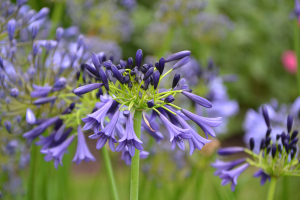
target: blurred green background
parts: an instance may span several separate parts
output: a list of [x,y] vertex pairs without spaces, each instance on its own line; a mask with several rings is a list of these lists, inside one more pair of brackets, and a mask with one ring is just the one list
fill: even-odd
[[[242,144],[242,123],[247,109],[252,108],[256,109],[262,104],[268,102],[275,97],[281,103],[292,103],[298,95],[296,76],[287,72],[282,65],[281,56],[284,51],[293,49],[293,22],[288,18],[295,2],[291,0],[242,0],[238,1],[222,0],[211,0],[206,2],[206,6],[198,10],[188,7],[188,3],[202,1],[181,1],[180,5],[175,8],[171,0],[159,1],[137,0],[131,10],[122,5],[122,1],[96,0],[53,1],[43,0],[29,0],[28,5],[37,10],[47,6],[51,9],[50,17],[55,25],[65,27],[78,26],[84,35],[98,37],[104,40],[111,40],[118,43],[123,51],[123,58],[133,57],[137,49],[143,49],[144,55],[162,56],[168,53],[187,49],[192,51],[192,55],[204,65],[211,57],[220,68],[222,74],[238,74],[238,81],[227,85],[230,98],[238,100],[240,108],[239,114],[231,119],[228,134],[221,137],[225,144]],[[142,162],[142,166],[155,162],[159,163],[164,162],[163,166],[157,165],[153,173],[142,172],[141,179],[140,199],[265,199],[268,184],[260,188],[259,179],[254,179],[249,172],[240,177],[236,192],[232,193],[229,187],[221,187],[219,177],[213,177],[213,171],[208,164],[213,161],[214,157],[206,158],[200,155],[186,156],[186,162],[190,162],[193,169],[169,170],[177,173],[167,173],[168,169],[176,169],[174,162],[166,162],[170,159],[167,152],[149,158]],[[101,163],[102,158],[98,156],[97,164],[93,163],[83,164],[73,167],[72,178],[67,180],[68,184],[68,196],[61,198],[61,194],[65,192],[64,183],[57,183],[50,181],[42,187],[55,187],[62,191],[58,194],[42,194],[46,199],[109,199],[110,195],[105,172]],[[121,199],[128,199],[129,189],[130,168],[120,161],[119,155],[112,155],[114,167]],[[296,192],[299,181],[295,178],[280,179],[276,190],[275,199],[300,199],[300,193]],[[204,13],[209,25],[193,19],[200,13]],[[54,174],[53,163],[47,163],[48,167],[44,173]],[[66,175],[66,171],[61,167],[56,175]],[[42,185],[48,180],[39,180]],[[94,156],[99,154],[94,149]],[[64,164],[69,159],[65,157]],[[74,154],[70,153],[69,158]]]

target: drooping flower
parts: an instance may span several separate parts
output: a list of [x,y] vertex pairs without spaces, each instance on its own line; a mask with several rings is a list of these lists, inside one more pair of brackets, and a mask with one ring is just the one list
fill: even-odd
[[77,135],[78,139],[77,148],[75,155],[73,159],[73,162],[76,162],[76,164],[80,164],[82,160],[86,160],[84,161],[88,162],[91,160],[91,161],[95,161],[95,160],[94,156],[93,156],[88,148],[88,147],[85,140],[84,134],[83,134],[81,126],[79,125],[77,129]]
[[230,170],[238,165],[239,165],[245,162],[247,160],[244,158],[240,158],[242,159],[238,159],[233,161],[224,162],[226,161],[216,160],[215,163],[213,163],[210,165],[218,170],[213,174],[215,175],[219,175],[221,174],[223,170]]
[[136,136],[133,125],[133,117],[131,112],[130,111],[129,116],[127,116],[126,124],[126,128],[125,132],[123,136],[118,142],[120,143],[118,147],[117,146],[116,151],[122,151],[127,145],[131,157],[133,157],[135,153],[135,148],[139,150],[143,150],[142,144],[143,142]]
[[228,184],[231,183],[231,190],[234,191],[237,184],[237,180],[240,174],[246,170],[249,166],[248,162],[234,169],[226,171],[222,171],[221,173],[223,173],[219,176],[222,180],[222,184],[223,186]]
[[58,164],[63,165],[62,162],[63,155],[67,152],[67,149],[70,145],[74,139],[75,137],[75,135],[72,135],[62,143],[59,145],[50,149],[44,150],[43,150],[40,152],[47,155],[44,157],[45,161],[49,161],[54,160],[54,165],[57,170]]

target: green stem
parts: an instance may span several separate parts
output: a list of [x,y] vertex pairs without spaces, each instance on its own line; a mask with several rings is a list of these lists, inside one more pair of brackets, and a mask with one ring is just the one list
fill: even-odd
[[51,19],[53,24],[51,29],[50,32],[50,37],[54,37],[55,35],[56,29],[59,23],[60,21],[61,23],[64,13],[64,1],[56,1],[54,7],[54,8]]
[[273,177],[271,177],[271,179],[269,187],[268,195],[267,200],[273,200],[274,195],[275,191],[276,183],[277,179]]
[[105,166],[108,174],[111,187],[113,198],[115,200],[119,200],[118,191],[117,193],[117,188],[114,177],[111,163],[109,154],[107,150],[107,148],[103,147],[102,150],[103,155],[104,159]]
[[[131,179],[130,196],[130,200],[138,200],[138,195],[139,177],[139,150],[135,149],[135,156],[132,157],[131,170]],[[135,111],[134,118],[134,130],[137,137],[140,138],[141,132],[141,125],[142,115],[142,111]]]
[[298,89],[300,93],[300,75],[299,64],[300,58],[299,41],[299,29],[298,20],[294,20],[294,48],[297,60],[297,75]]
[[38,148],[36,145],[32,145],[31,148],[30,166],[30,172],[28,181],[27,194],[27,199],[30,200],[34,200],[35,198],[34,190],[35,186],[35,176],[34,176],[36,172],[36,164],[37,160]]

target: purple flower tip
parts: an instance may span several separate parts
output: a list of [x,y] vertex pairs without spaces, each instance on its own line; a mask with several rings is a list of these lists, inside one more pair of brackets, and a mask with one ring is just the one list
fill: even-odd
[[75,89],[74,92],[77,95],[81,95],[89,92],[102,87],[104,85],[101,83],[93,83],[91,84],[85,85]]
[[186,91],[182,91],[182,94],[186,95],[185,96],[193,101],[198,104],[202,106],[207,108],[211,108],[212,106],[212,105],[208,100],[204,98],[194,94]]
[[230,155],[238,153],[244,152],[244,148],[242,147],[225,147],[227,148],[222,148],[218,150],[218,154],[224,156]]
[[170,62],[176,60],[178,60],[190,55],[191,53],[192,52],[185,50],[187,51],[182,51],[174,54],[170,56],[166,59],[165,58],[165,62]]

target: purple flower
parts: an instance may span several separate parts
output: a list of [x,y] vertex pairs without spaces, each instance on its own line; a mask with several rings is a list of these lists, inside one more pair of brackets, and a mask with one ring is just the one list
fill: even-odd
[[37,105],[46,104],[44,103],[54,102],[55,101],[57,97],[56,96],[53,96],[49,97],[43,97],[38,99],[33,102],[33,104]]
[[187,51],[182,51],[174,54],[170,56],[166,59],[165,58],[165,62],[169,62],[181,59],[185,57],[190,55],[191,53],[192,52],[185,50]]
[[95,161],[95,160],[94,156],[93,156],[88,148],[87,144],[86,143],[85,138],[80,125],[77,128],[77,134],[78,140],[76,153],[73,159],[73,162],[77,161],[75,162],[78,164],[80,164],[82,160],[86,160],[84,161],[88,162],[91,160],[91,161]]
[[57,170],[58,164],[61,164],[62,166],[62,159],[65,152],[66,154],[67,150],[67,149],[70,145],[75,137],[75,135],[72,135],[62,143],[59,145],[50,149],[44,150],[43,150],[40,152],[47,155],[44,158],[44,160],[48,162],[49,161],[54,160],[54,165]]
[[16,88],[12,88],[10,92],[10,95],[13,97],[17,97],[19,94],[19,90]]
[[14,40],[13,39],[16,26],[16,22],[15,19],[11,19],[11,21],[10,19],[7,25],[7,30],[9,37],[10,41]]
[[61,37],[62,38],[64,31],[64,29],[60,27],[56,29],[56,40],[59,41],[60,41]]
[[[160,143],[161,140],[165,138],[164,137],[161,132],[157,131],[159,130],[159,124],[153,119],[151,120],[149,116],[146,113],[145,116],[150,124],[151,126],[151,130],[150,128],[143,119],[142,122],[142,128],[147,131],[148,134],[149,132],[149,136],[150,135],[155,139],[157,143]],[[157,113],[155,112],[154,112],[152,113]]]
[[102,129],[104,128],[104,120],[107,113],[111,107],[112,103],[113,105],[113,100],[111,99],[105,103],[101,108],[91,114],[88,114],[87,117],[82,119],[82,121],[86,123],[83,128],[83,130],[88,130],[94,127],[94,132],[97,133],[101,125]]
[[234,169],[227,171],[222,171],[222,174],[219,176],[222,180],[222,186],[229,184],[231,181],[231,190],[234,191],[237,184],[237,179],[241,173],[245,171],[249,166],[248,162]]
[[159,116],[161,120],[167,129],[170,135],[170,140],[172,143],[172,147],[170,148],[174,149],[177,142],[178,147],[183,150],[185,149],[184,143],[182,139],[191,139],[192,137],[190,133],[189,129],[183,129],[178,127],[173,124],[162,114],[159,115]]
[[198,104],[202,106],[207,108],[211,108],[212,106],[212,105],[208,100],[204,98],[189,92],[183,91],[182,90],[182,94],[186,95],[185,96],[193,101]]
[[225,170],[230,170],[237,166],[238,165],[239,165],[245,162],[246,160],[246,158],[241,158],[243,159],[239,159],[232,161],[227,162],[219,160],[216,160],[215,163],[212,163],[211,166],[217,169],[215,173],[214,174],[214,175],[218,175],[222,174],[222,171]]
[[9,121],[5,121],[4,123],[4,127],[5,127],[8,133],[11,133],[11,122]]
[[153,85],[154,89],[158,89],[157,88],[159,81],[160,77],[160,73],[161,72],[158,71],[154,72],[152,76],[153,76]]
[[190,132],[192,136],[193,137],[188,140],[190,145],[190,155],[194,152],[195,148],[199,150],[201,150],[203,146],[207,143],[210,143],[211,141],[206,139],[202,137],[193,130],[183,118],[178,115],[176,115],[176,118],[177,120],[184,129],[188,129]]
[[48,16],[49,10],[50,12],[49,8],[43,7],[45,8],[43,8],[36,14],[32,20],[30,20],[30,22],[36,20],[38,20],[45,17],[47,14]]
[[256,173],[255,172],[253,176],[257,178],[261,177],[261,185],[264,185],[267,179],[268,180],[270,181],[271,177],[267,174],[261,169],[259,169]]
[[136,53],[136,56],[135,63],[139,70],[140,70],[143,56],[143,53],[141,49],[138,49]]
[[76,88],[74,91],[74,92],[76,95],[80,95],[90,92],[94,90],[102,87],[104,85],[101,83],[94,83],[86,85]]
[[119,82],[123,84],[124,82],[123,81],[123,77],[119,70],[118,69],[115,65],[111,65],[111,69],[114,76]]
[[157,65],[155,65],[160,74],[162,74],[164,69],[165,64],[165,60],[162,56],[162,58],[160,58],[159,63],[158,61]]
[[199,116],[188,111],[184,109],[181,109],[182,113],[197,124],[203,131],[206,135],[206,137],[208,137],[207,133],[208,134],[214,137],[215,137],[215,133],[213,129],[210,127],[216,127],[218,126],[223,122],[221,121],[222,117],[212,118],[208,118]]
[[48,127],[55,123],[59,120],[59,117],[55,117],[51,118],[43,122],[43,123],[29,131],[23,134],[23,137],[30,141],[31,141],[37,137],[45,131],[47,127]]
[[225,156],[238,153],[244,152],[244,148],[242,147],[225,147],[227,148],[222,148],[218,150],[218,154],[224,156]]
[[190,61],[190,57],[188,56],[183,58],[175,64],[172,68],[174,70],[179,68],[183,66]]
[[[131,162],[132,158],[129,152],[129,150],[127,146],[125,146],[124,150],[123,148],[121,159],[124,160],[125,164],[127,165],[131,165]],[[148,157],[149,153],[150,152],[144,151],[143,150],[139,152],[139,155],[141,159],[146,159]]]
[[143,150],[143,148],[141,144],[143,143],[136,135],[134,131],[133,122],[133,117],[131,112],[130,111],[128,118],[127,116],[126,124],[126,128],[125,133],[122,138],[118,141],[120,143],[118,147],[117,146],[116,151],[122,151],[125,147],[126,146],[128,147],[130,155],[133,157],[135,153],[135,148],[139,150]]
[[117,123],[119,116],[119,110],[115,112],[115,113],[108,124],[106,125],[104,129],[100,130],[99,132],[89,136],[90,139],[95,139],[99,138],[98,139],[96,146],[96,149],[101,149],[105,144],[108,139],[109,141],[109,145],[112,151],[115,151],[115,148],[114,143],[117,143],[116,139],[114,137],[114,129]]
[[109,85],[107,77],[105,72],[101,66],[98,71],[103,84],[107,91],[109,91]]
[[30,108],[27,108],[26,115],[26,122],[31,125],[34,125],[36,121],[36,118],[33,112]]

